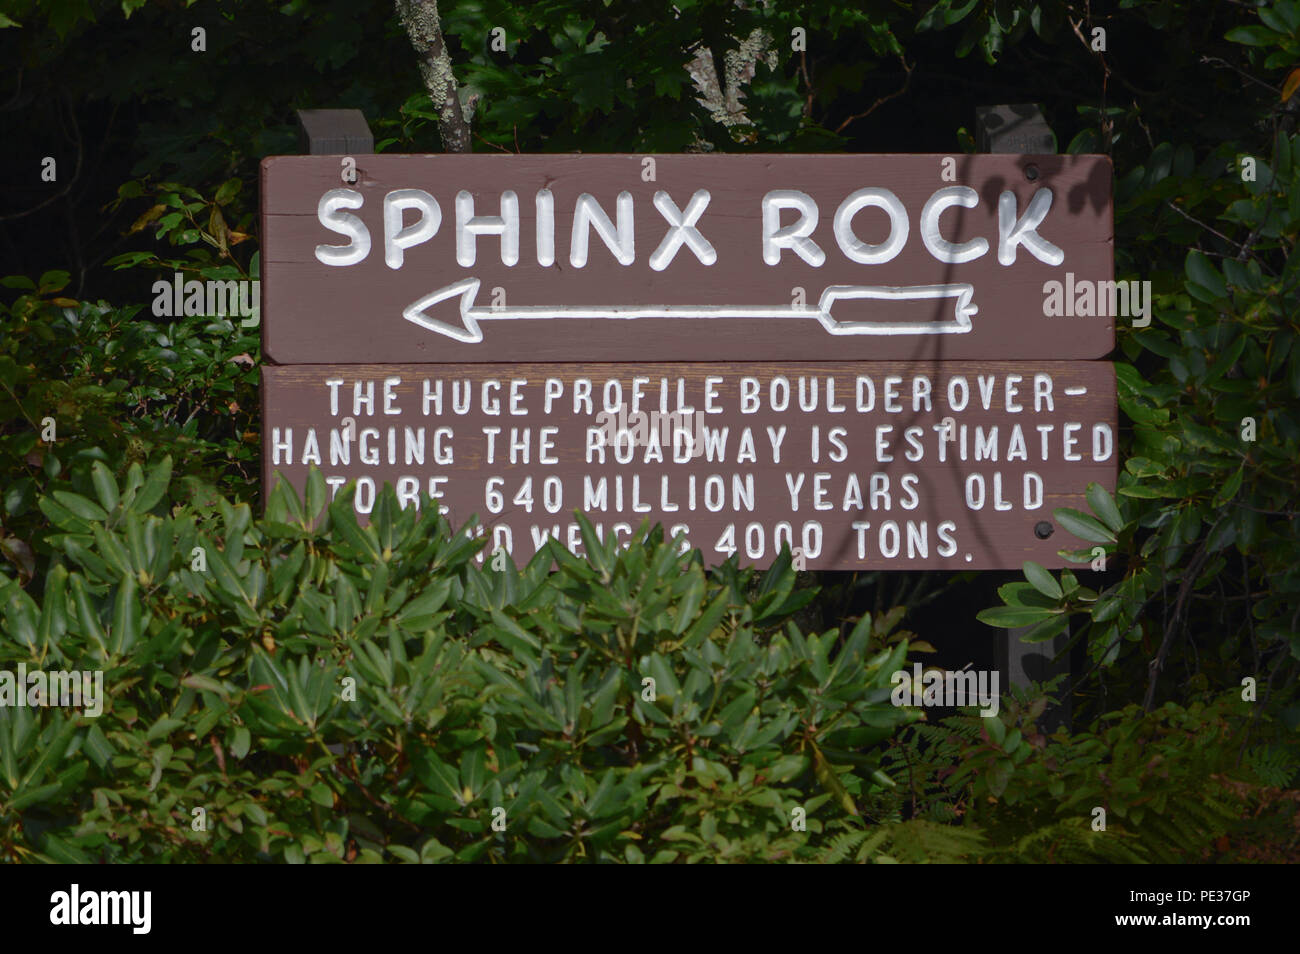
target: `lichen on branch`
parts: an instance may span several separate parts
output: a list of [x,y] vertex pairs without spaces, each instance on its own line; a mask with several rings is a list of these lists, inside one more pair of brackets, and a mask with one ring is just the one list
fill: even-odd
[[424,84],[439,117],[438,127],[445,151],[451,153],[467,153],[471,151],[469,120],[459,101],[459,91],[441,28],[437,0],[395,0],[398,16],[418,56],[418,64]]

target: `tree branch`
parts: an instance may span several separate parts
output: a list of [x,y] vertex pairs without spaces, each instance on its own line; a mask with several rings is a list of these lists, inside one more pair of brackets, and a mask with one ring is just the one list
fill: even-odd
[[[1204,564],[1210,555],[1206,547],[1209,536],[1207,533],[1207,539],[1190,563],[1185,573],[1176,598],[1173,615],[1169,620],[1156,657],[1149,665],[1149,680],[1143,706],[1144,711],[1150,712],[1154,702],[1158,679],[1161,673],[1179,621],[1183,617],[1186,600]],[[1218,525],[1218,521],[1211,527],[1210,535]]]
[[460,104],[458,88],[441,28],[437,0],[394,0],[398,15],[418,56],[418,63],[424,83],[439,117],[438,127],[444,150],[450,153],[471,153],[471,132],[469,123]]
[[707,46],[701,45],[695,56],[685,67],[699,96],[696,100],[708,109],[714,121],[728,129],[752,125],[744,106],[744,87],[754,78],[758,62],[771,62],[775,56],[770,35],[762,29],[754,29],[739,45],[738,49],[727,51],[724,55],[723,75],[719,77],[713,53]]

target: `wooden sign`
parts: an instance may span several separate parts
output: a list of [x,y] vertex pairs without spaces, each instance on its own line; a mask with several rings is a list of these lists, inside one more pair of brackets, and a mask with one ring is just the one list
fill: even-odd
[[1111,350],[1119,291],[1113,279],[1110,160],[1098,156],[364,155],[269,158],[263,162],[263,318],[264,485],[279,472],[301,491],[312,463],[335,492],[355,479],[354,507],[363,523],[386,482],[406,507],[432,495],[457,527],[477,513],[479,529],[520,564],[551,538],[582,552],[574,511],[584,512],[602,533],[628,539],[644,519],[660,524],[715,565],[735,553],[744,564],[767,565],[787,543],[810,569],[1009,568],[1027,559],[1060,567],[1057,551],[1086,545],[1053,523],[1054,507],[1079,507],[1089,481],[1114,489],[1116,405],[1113,368],[1095,360]]
[[[1110,160],[1103,156],[909,155],[364,155],[271,157],[262,162],[264,351],[274,363],[494,363],[524,361],[732,361],[1088,359],[1102,357],[1113,348],[1114,309]],[[1062,288],[1073,306],[1075,288],[1087,290],[1086,306],[1061,308]]]
[[1087,547],[1051,519],[1056,506],[1084,508],[1083,490],[1093,480],[1113,490],[1116,476],[1115,378],[1108,362],[857,362],[763,363],[524,363],[508,365],[351,364],[263,367],[264,475],[283,474],[301,493],[309,464],[319,465],[333,493],[355,478],[354,508],[364,522],[383,483],[391,484],[406,507],[430,493],[457,527],[475,513],[493,543],[522,565],[549,536],[582,553],[574,509],[584,512],[603,533],[627,540],[645,518],[681,536],[713,565],[738,552],[743,564],[768,565],[786,542],[814,569],[1017,568],[1024,559],[1062,567],[1057,550]]

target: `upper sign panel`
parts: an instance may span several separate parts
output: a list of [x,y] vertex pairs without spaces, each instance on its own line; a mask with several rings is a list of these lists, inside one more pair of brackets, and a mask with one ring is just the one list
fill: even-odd
[[272,157],[262,161],[262,310],[265,353],[277,363],[902,359],[1053,359],[1102,357],[1113,348],[1114,312],[1129,302],[1113,280],[1112,169],[1100,156],[778,155],[369,155],[355,157],[355,175],[341,157]]

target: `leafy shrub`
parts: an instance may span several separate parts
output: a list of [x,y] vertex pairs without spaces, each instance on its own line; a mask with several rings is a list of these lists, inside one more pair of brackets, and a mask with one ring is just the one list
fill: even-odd
[[[478,561],[485,540],[451,529],[432,507],[399,509],[390,488],[380,495],[368,527],[356,524],[349,486],[331,503],[321,473],[313,469],[304,502],[280,482],[263,517],[187,477],[204,509],[167,505],[171,461],[132,463],[121,483],[100,460],[90,464],[91,497],[64,490],[38,501],[55,530],[46,540],[54,555],[38,600],[11,579],[0,590],[7,639],[0,647],[0,667],[104,671],[106,698],[99,718],[64,709],[0,708],[0,854],[12,861],[365,861],[1188,860],[1240,825],[1243,802],[1269,771],[1231,765],[1247,716],[1225,703],[1115,713],[1096,731],[1045,737],[1034,727],[1047,699],[1021,700],[989,720],[972,715],[902,729],[919,717],[890,703],[892,673],[904,666],[908,643],[890,632],[900,614],[865,615],[850,632],[803,633],[789,618],[814,595],[797,589],[788,553],[762,576],[729,564],[708,574],[656,528],[623,550],[599,539],[581,514],[586,560],[553,543],[522,570]],[[1106,837],[1088,829],[1093,804],[1112,814]]]
[[[148,471],[131,463],[121,485],[101,462],[92,466],[93,498],[65,490],[39,504],[58,531],[47,539],[56,555],[38,602],[11,580],[0,595],[8,634],[0,662],[52,669],[104,670],[108,697],[99,719],[52,709],[0,709],[0,849],[6,857],[114,861],[181,860],[770,860],[812,857],[814,836],[856,814],[856,801],[887,783],[873,746],[911,716],[889,704],[890,679],[907,647],[876,651],[866,618],[841,645],[838,630],[806,634],[783,622],[812,595],[794,591],[789,554],[759,580],[732,565],[710,575],[657,531],[621,552],[583,520],[586,561],[555,545],[520,571],[478,566],[482,539],[452,532],[434,508],[399,510],[391,490],[381,496],[368,527],[357,526],[348,489],[330,504],[319,472],[313,472],[304,503],[279,483],[263,520],[217,493],[207,514],[162,507],[171,465],[166,459]],[[207,832],[190,830],[195,808],[206,810]],[[807,833],[791,825],[796,807],[807,812]],[[496,809],[504,809],[505,831],[491,827]]]
[[1250,706],[1232,695],[1182,706],[1170,702],[1148,714],[1135,705],[1108,714],[1092,729],[1046,736],[1035,725],[1047,702],[1045,695],[1013,702],[997,717],[954,716],[936,725],[913,725],[885,761],[900,784],[898,799],[911,801],[915,817],[941,823],[960,817],[964,828],[984,835],[972,858],[998,862],[1196,862],[1219,856],[1218,841],[1229,832],[1240,830],[1248,799],[1261,785],[1258,775],[1237,765],[1251,722]]
[[[227,488],[247,487],[259,474],[259,410],[256,362],[261,354],[256,330],[226,318],[182,317],[164,323],[148,319],[140,305],[115,308],[104,302],[79,302],[59,296],[69,278],[66,272],[51,272],[36,282],[21,276],[5,278],[3,284],[23,291],[11,305],[0,304],[5,333],[0,347],[0,469],[6,476],[0,527],[0,548],[26,579],[37,573],[37,556],[45,557],[40,538],[47,526],[36,508],[37,497],[59,489],[92,495],[90,464],[95,460],[121,465],[147,460],[151,454],[173,456],[180,474],[200,475]],[[54,441],[47,440],[46,418],[53,419]]]
[[[979,617],[998,627],[1035,624],[1031,639],[1050,639],[1074,619],[1074,634],[1121,698],[1130,686],[1149,712],[1182,681],[1203,676],[1222,689],[1253,679],[1255,699],[1280,711],[1294,756],[1300,724],[1300,563],[1295,558],[1300,519],[1295,503],[1300,473],[1300,259],[1293,251],[1300,224],[1300,136],[1275,118],[1269,137],[1246,146],[1226,141],[1197,164],[1190,144],[1161,143],[1116,182],[1116,219],[1159,243],[1134,242],[1123,258],[1152,277],[1155,299],[1150,327],[1121,327],[1119,342],[1125,360],[1116,363],[1120,409],[1130,425],[1121,436],[1123,465],[1115,498],[1094,487],[1088,496],[1093,514],[1057,509],[1055,517],[1101,550],[1066,554],[1086,564],[1104,550],[1107,569],[1098,593],[1077,584],[1068,570],[1057,579],[1033,564],[1025,566],[1028,583],[1002,588],[1003,605]],[[1291,62],[1300,36],[1300,5],[1287,1],[1258,9],[1264,25],[1233,28],[1226,38],[1247,46],[1252,66],[1267,68]],[[1105,713],[1108,700],[1100,695],[1091,715]]]

